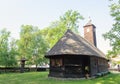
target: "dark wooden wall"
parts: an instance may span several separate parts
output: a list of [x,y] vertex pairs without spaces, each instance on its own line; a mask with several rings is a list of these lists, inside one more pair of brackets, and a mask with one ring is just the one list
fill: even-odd
[[91,69],[90,67],[91,72],[91,76],[96,75],[98,73],[107,72],[108,70],[108,63],[106,59],[97,57],[91,57],[90,59],[90,63]]
[[64,71],[63,60],[62,55],[60,58],[59,56],[57,57],[50,58],[50,62],[49,75],[51,77],[64,77]]
[[83,66],[82,68],[83,64],[82,66],[82,61],[81,57],[77,56],[67,56],[63,58],[65,59],[64,60],[65,74],[64,72],[65,77],[70,77],[75,78],[79,77],[77,78],[83,77]]
[[86,73],[85,67],[86,67],[87,65],[88,69],[87,73],[91,76],[93,76],[97,74],[98,73],[104,72],[108,71],[108,64],[106,59],[92,56],[79,55],[81,56],[76,55],[74,56],[68,55],[66,56],[62,56],[54,57],[50,58],[50,67],[49,76],[54,77],[63,77],[68,78],[66,77],[73,78],[78,78],[85,77]]
[[90,57],[90,72],[91,70],[90,75],[92,76],[96,74],[97,74],[98,70],[98,66],[97,61],[98,61],[97,57]]

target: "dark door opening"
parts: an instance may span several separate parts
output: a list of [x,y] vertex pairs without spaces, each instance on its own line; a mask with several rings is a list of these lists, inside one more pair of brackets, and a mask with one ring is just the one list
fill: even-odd
[[83,65],[83,76],[87,75],[85,74],[90,74],[90,57],[86,56],[84,56],[82,61]]

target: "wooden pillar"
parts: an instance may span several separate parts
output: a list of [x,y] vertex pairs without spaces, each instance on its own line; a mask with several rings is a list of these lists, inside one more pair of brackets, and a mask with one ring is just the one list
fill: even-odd
[[21,64],[20,72],[23,73],[24,73],[25,62],[26,60],[27,59],[23,58],[20,60]]

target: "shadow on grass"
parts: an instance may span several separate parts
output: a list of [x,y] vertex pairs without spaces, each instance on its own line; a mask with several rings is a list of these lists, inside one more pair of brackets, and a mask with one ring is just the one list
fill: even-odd
[[[91,79],[77,80],[68,80],[54,79],[50,79],[48,78],[50,84],[120,84],[120,73],[116,74],[115,73],[112,73],[108,74],[108,75],[97,78]],[[53,83],[51,82],[54,81]]]
[[93,79],[95,83],[93,84],[120,84],[120,73],[116,74],[118,73],[110,73],[110,74],[103,77],[97,78],[98,79]]

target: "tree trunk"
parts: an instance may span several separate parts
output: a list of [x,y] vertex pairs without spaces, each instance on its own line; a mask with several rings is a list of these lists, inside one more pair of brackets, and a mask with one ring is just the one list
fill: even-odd
[[37,70],[38,65],[36,63],[36,72]]

